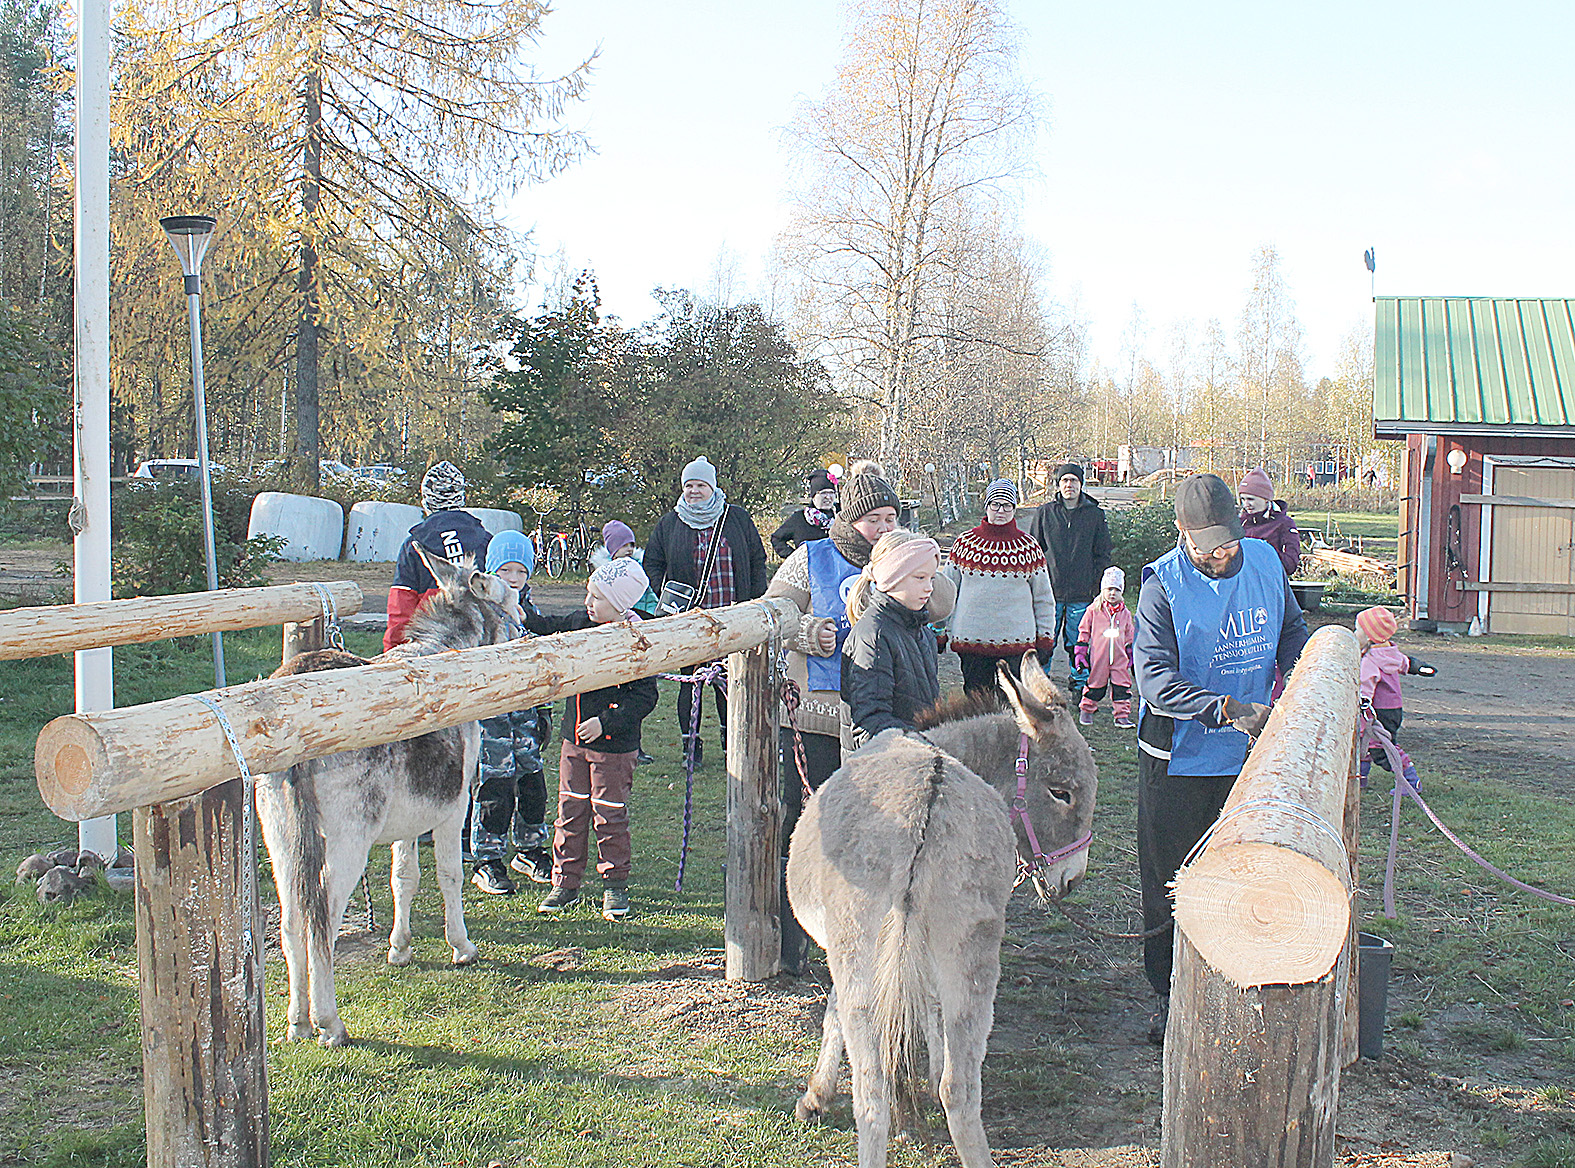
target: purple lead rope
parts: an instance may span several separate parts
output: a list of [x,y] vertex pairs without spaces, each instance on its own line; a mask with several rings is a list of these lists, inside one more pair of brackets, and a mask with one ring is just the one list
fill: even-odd
[[685,790],[682,837],[675,891],[682,891],[693,818],[693,793],[696,753],[699,741],[703,691],[706,684],[715,685],[725,696],[727,685],[726,667],[724,661],[713,662],[686,675],[672,674],[659,674],[660,678],[692,685],[692,713],[689,730],[685,736]]
[[1470,859],[1484,869],[1514,887],[1555,903],[1575,907],[1575,899],[1552,893],[1517,879],[1485,859],[1465,843],[1442,822],[1420,795],[1418,774],[1408,754],[1396,745],[1388,733],[1376,720],[1376,716],[1363,714],[1363,752],[1370,745],[1379,745],[1393,769],[1396,783],[1392,791],[1392,811],[1389,850],[1387,855],[1384,884],[1384,909],[1386,917],[1395,919],[1394,880],[1399,840],[1399,819],[1403,796],[1410,796],[1439,831]]

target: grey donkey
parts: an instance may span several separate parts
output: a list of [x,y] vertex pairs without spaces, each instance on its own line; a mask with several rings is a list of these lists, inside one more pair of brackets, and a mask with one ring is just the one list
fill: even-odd
[[1022,683],[997,670],[1009,708],[987,712],[993,703],[964,699],[921,720],[921,732],[884,731],[851,756],[811,799],[791,838],[788,883],[792,908],[807,932],[826,949],[833,982],[826,1009],[820,1058],[795,1113],[803,1120],[823,1110],[835,1096],[844,1047],[850,1060],[860,1168],[884,1168],[894,1103],[905,1096],[921,1031],[929,1053],[929,1084],[944,1108],[952,1140],[963,1168],[988,1168],[993,1162],[981,1121],[981,1068],[992,1023],[1006,908],[1020,868],[1034,854],[1021,820],[1008,812],[1018,790],[1017,762],[1022,735],[1028,736],[1025,806],[1041,854],[1054,858],[1034,876],[1041,893],[1063,894],[1084,875],[1097,783],[1096,765],[1064,699],[1029,652],[1022,661]]
[[[288,1039],[305,1039],[315,1030],[322,1045],[341,1046],[350,1039],[336,1008],[332,953],[347,905],[374,844],[392,845],[393,922],[387,961],[395,966],[410,963],[410,907],[419,882],[418,837],[432,831],[435,866],[444,904],[445,932],[456,965],[474,962],[478,951],[467,935],[462,906],[461,828],[481,747],[479,725],[473,722],[402,741],[340,753],[258,778],[256,804],[281,903],[280,936],[289,979]],[[468,556],[454,566],[417,548],[440,588],[420,604],[407,627],[407,640],[373,661],[399,659],[506,641],[523,618],[516,591],[496,577],[477,570]],[[323,650],[301,654],[281,666],[273,677],[365,665],[367,660],[341,651]]]

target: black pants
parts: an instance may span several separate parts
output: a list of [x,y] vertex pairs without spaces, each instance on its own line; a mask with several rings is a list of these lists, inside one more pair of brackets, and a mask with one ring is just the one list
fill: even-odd
[[[1391,740],[1398,744],[1398,733],[1403,721],[1403,710],[1398,708],[1375,708],[1374,712],[1378,722],[1388,734]],[[1387,771],[1393,770],[1382,747],[1375,744],[1370,747],[1369,756],[1372,763]]]
[[982,693],[1000,696],[996,670],[997,662],[1005,661],[1012,676],[1020,678],[1021,658],[1016,656],[999,657],[970,653],[958,653],[965,693],[970,694]]
[[[783,727],[779,738],[781,755],[779,767],[784,812],[781,839],[781,855],[787,856],[792,833],[802,813],[804,802],[803,785],[795,759],[793,733],[790,727]],[[806,759],[806,771],[811,792],[817,790],[841,765],[840,737],[815,733],[803,733],[802,737]]]
[[[1138,794],[1138,844],[1144,931],[1172,922],[1172,903],[1169,886],[1183,860],[1217,818],[1238,775],[1202,777],[1168,775],[1168,761],[1149,754],[1140,747]],[[1174,932],[1172,927],[1144,940],[1144,971],[1156,994],[1169,995],[1173,962]],[[1169,751],[1173,720],[1145,712],[1140,728],[1139,740]]]
[[[694,708],[694,685],[683,682],[678,688],[677,711],[681,734],[681,747],[685,744],[691,729],[691,721]],[[721,689],[715,686],[706,686],[714,692],[716,709],[720,726],[720,738],[722,749],[726,749],[727,704],[725,696]],[[697,759],[703,752],[703,733],[697,741]],[[702,727],[704,720],[704,703],[703,696],[700,709]]]

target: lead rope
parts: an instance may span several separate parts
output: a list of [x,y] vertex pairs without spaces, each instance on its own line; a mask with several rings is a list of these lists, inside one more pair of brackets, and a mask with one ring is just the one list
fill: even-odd
[[336,650],[344,651],[344,643],[337,613],[337,606],[329,589],[322,583],[314,582],[310,584],[318,598],[324,622],[324,636]]
[[255,937],[255,907],[257,903],[256,870],[255,812],[254,806],[255,784],[254,778],[246,762],[236,735],[226,715],[215,701],[203,694],[193,694],[193,698],[209,709],[215,716],[229,744],[243,783],[243,804],[241,854],[242,894],[242,930],[243,952],[249,958],[258,953]]

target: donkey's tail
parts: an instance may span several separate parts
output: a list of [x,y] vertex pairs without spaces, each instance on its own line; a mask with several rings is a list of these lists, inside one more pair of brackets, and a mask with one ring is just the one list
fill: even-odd
[[312,765],[308,763],[291,767],[285,782],[286,798],[281,800],[284,814],[283,835],[289,851],[290,892],[299,908],[309,950],[324,952],[329,943],[329,910],[326,883],[326,846]]
[[923,809],[915,825],[914,848],[906,880],[883,921],[879,935],[874,974],[874,1008],[882,1071],[893,1092],[894,1109],[898,1117],[917,1118],[919,1018],[927,999],[924,972],[917,949],[911,938],[913,888],[926,840],[930,818],[944,775],[946,756],[937,754],[930,775]]

